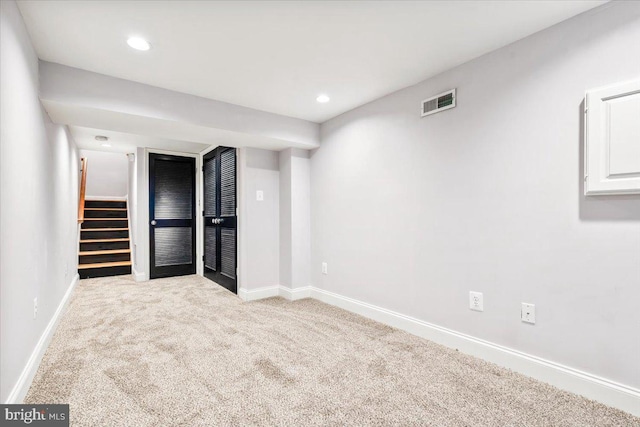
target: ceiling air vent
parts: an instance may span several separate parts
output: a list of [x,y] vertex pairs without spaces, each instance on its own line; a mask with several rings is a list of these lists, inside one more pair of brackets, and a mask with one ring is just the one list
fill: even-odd
[[439,112],[452,108],[456,106],[456,89],[453,89],[422,101],[422,108],[421,115],[422,117]]

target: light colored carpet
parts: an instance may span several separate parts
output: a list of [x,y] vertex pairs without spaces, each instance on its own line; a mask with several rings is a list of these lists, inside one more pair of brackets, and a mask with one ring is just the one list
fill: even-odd
[[84,280],[78,285],[26,398],[26,403],[70,403],[72,426],[261,426],[368,425],[423,426],[640,426],[639,418],[571,394],[456,351],[313,300],[290,302],[276,298],[246,304],[208,280],[195,276],[164,279],[138,284],[127,276]]

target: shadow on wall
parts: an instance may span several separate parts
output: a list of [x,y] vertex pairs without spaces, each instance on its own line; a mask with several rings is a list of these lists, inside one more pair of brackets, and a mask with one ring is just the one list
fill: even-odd
[[581,220],[588,221],[635,221],[640,222],[640,195],[610,195],[584,196],[584,166],[585,144],[585,130],[584,99],[580,104],[578,113],[580,118],[579,147],[579,174],[578,178],[579,188],[579,216]]

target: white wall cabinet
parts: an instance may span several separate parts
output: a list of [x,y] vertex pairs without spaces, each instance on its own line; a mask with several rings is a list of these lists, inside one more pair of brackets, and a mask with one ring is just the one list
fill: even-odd
[[585,191],[585,195],[622,194],[640,194],[640,80],[599,89],[587,91],[585,106]]

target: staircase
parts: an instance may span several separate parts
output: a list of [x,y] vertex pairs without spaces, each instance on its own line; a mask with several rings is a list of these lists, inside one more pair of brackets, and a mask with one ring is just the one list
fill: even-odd
[[102,277],[131,274],[131,254],[128,223],[127,206],[125,201],[108,201],[86,200],[84,204],[84,218],[81,228],[79,260],[78,267],[80,278]]

